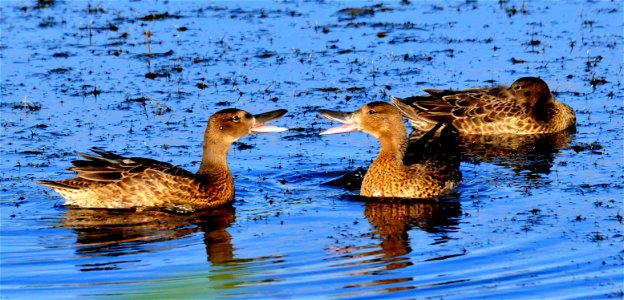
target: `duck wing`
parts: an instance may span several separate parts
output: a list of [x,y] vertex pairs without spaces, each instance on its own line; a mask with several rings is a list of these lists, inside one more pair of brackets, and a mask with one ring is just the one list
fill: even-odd
[[193,173],[172,164],[151,159],[136,157],[124,157],[109,151],[91,148],[91,151],[96,154],[76,153],[83,159],[71,161],[74,166],[68,169],[78,173],[77,178],[58,181],[51,181],[45,180],[39,181],[40,184],[55,187],[69,189],[80,189],[95,184],[104,184],[122,181],[127,178],[140,176],[146,173],[160,173],[165,176],[171,176],[179,178],[186,178],[201,184],[201,180]]
[[429,131],[423,134],[421,131],[415,131],[411,133],[408,141],[406,147],[403,161],[406,166],[417,164],[423,164],[428,165],[434,168],[443,168],[449,170],[454,170],[458,172],[461,159],[461,150],[459,146],[458,135],[457,129],[450,125],[439,122]]
[[407,118],[413,122],[423,122],[431,124],[442,122],[459,126],[456,122],[461,122],[469,118],[472,122],[492,122],[510,115],[517,113],[517,105],[514,104],[515,99],[503,88],[492,88],[490,89],[472,89],[459,91],[451,90],[436,90],[430,89],[424,90],[430,95],[410,97],[404,99],[393,97],[392,100],[395,105],[402,113]]
[[78,173],[78,177],[89,180],[102,182],[122,180],[125,177],[144,172],[149,169],[150,170],[162,172],[166,174],[194,178],[195,174],[171,164],[151,159],[136,157],[124,157],[109,151],[94,149],[90,150],[98,155],[94,155],[82,153],[77,154],[84,159],[71,161],[74,167],[68,169]]
[[503,87],[498,87],[494,88],[477,88],[461,90],[450,90],[428,89],[424,89],[430,96],[438,99],[442,99],[448,96],[454,96],[464,94],[482,94],[495,96],[499,96],[506,92],[507,88]]

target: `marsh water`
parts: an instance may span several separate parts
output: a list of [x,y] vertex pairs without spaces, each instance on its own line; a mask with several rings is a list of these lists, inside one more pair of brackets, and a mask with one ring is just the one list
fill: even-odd
[[[0,261],[1,298],[357,298],[622,298],[624,294],[623,178],[623,6],[621,1],[395,1],[391,2],[259,1],[250,2],[114,1],[1,1],[1,36]],[[463,180],[456,193],[443,199],[415,201],[371,201],[357,197],[357,189],[324,184],[370,164],[379,149],[376,140],[362,133],[319,137],[318,133],[334,125],[316,114],[315,109],[353,110],[367,102],[421,94],[423,88],[464,88],[506,85],[523,76],[539,76],[549,83],[557,98],[573,107],[577,115],[577,130],[552,136],[464,141]],[[77,152],[96,146],[124,155],[154,158],[196,171],[200,158],[203,131],[209,115],[225,107],[237,107],[256,113],[284,107],[290,113],[274,124],[291,128],[288,132],[245,136],[230,151],[229,163],[236,183],[236,200],[230,207],[185,214],[156,211],[132,212],[67,208],[58,194],[35,183],[39,179],[63,179],[74,175],[68,169]]]

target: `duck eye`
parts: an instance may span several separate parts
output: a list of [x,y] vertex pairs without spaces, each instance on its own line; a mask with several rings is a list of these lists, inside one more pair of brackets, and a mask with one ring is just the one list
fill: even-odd
[[377,112],[375,110],[371,109],[368,111],[369,116],[370,115],[374,114]]
[[234,122],[238,122],[240,121],[240,117],[236,115],[232,117],[232,121]]

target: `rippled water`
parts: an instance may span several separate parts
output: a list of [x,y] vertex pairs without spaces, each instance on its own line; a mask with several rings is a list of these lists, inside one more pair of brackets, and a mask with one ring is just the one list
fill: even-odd
[[[621,2],[442,2],[387,3],[363,2],[122,2],[2,1],[1,5],[1,94],[2,142],[0,150],[1,296],[7,298],[60,297],[291,298],[622,298],[624,294],[622,215],[623,185],[623,26]],[[558,98],[574,107],[579,122],[575,132],[530,139],[463,141],[465,160],[461,166],[465,177],[456,195],[437,201],[367,201],[354,196],[358,191],[322,184],[370,163],[379,145],[363,133],[321,137],[316,134],[331,125],[313,112],[318,108],[352,110],[369,101],[420,94],[422,88],[463,88],[510,83],[521,76],[540,76],[548,82]],[[66,169],[77,152],[96,145],[127,155],[161,159],[195,171],[200,158],[201,138],[207,118],[217,110],[232,105],[255,113],[282,107],[291,112],[276,124],[292,127],[288,133],[247,136],[236,145],[229,158],[237,189],[236,201],[227,208],[190,214],[69,209],[63,206],[61,197],[34,181],[71,177]],[[145,31],[150,31],[149,50]]]

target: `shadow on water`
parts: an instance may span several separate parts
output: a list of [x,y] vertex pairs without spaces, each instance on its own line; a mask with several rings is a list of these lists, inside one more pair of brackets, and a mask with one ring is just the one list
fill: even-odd
[[[217,265],[234,260],[233,247],[231,243],[232,237],[227,229],[235,220],[235,208],[230,205],[219,209],[198,211],[190,214],[177,214],[156,210],[137,212],[131,211],[69,208],[62,220],[61,227],[73,229],[77,236],[77,254],[84,257],[109,256],[120,256],[157,250],[150,244],[171,240],[178,239],[190,234],[202,232],[205,245],[207,261]],[[96,270],[103,266],[84,265],[80,267],[82,271],[89,271]]]
[[561,150],[569,148],[570,144],[573,140],[576,129],[573,128],[557,133],[531,135],[519,135],[511,136],[499,135],[495,136],[487,135],[465,135],[460,137],[460,145],[463,155],[462,161],[478,164],[484,162],[489,162],[512,169],[516,174],[527,173],[526,178],[529,179],[533,178],[538,179],[540,178],[539,174],[549,174],[552,168],[557,155]]

